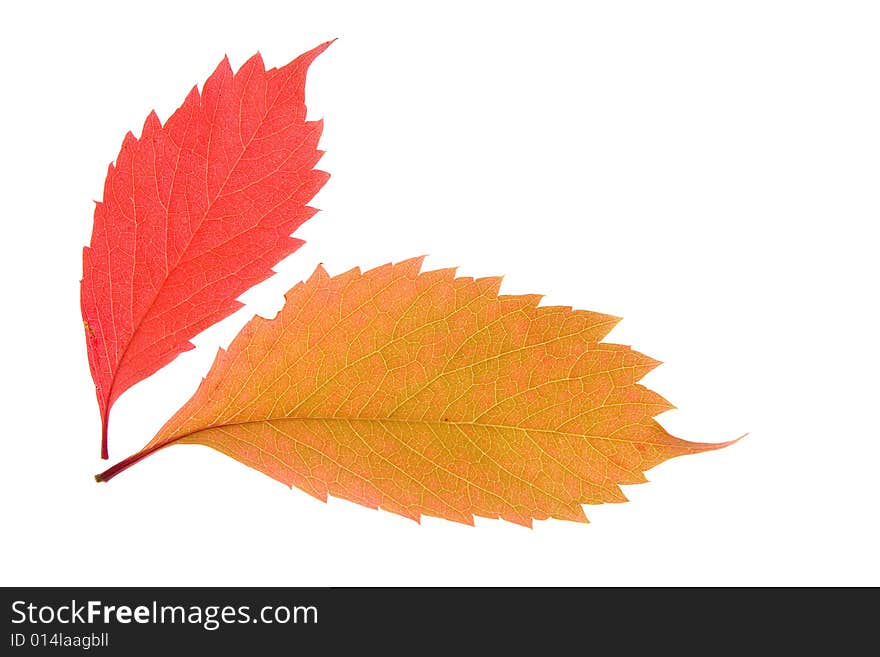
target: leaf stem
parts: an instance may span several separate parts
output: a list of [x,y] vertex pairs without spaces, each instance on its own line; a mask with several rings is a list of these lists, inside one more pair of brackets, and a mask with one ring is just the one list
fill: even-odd
[[101,458],[105,460],[109,459],[108,444],[108,432],[109,408],[103,411],[101,417],[102,427],[101,450]]
[[107,482],[114,477],[128,468],[160,449],[167,446],[170,443],[166,443],[153,446],[135,453],[123,460],[112,466],[100,474],[95,475],[96,482]]

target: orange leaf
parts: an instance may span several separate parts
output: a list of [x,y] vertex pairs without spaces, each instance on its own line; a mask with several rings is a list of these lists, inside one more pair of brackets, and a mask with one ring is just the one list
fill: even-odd
[[659,363],[625,346],[600,342],[619,319],[607,315],[561,307],[538,307],[540,296],[497,296],[501,278],[457,278],[450,269],[420,273],[421,258],[362,272],[356,269],[332,278],[320,266],[310,279],[287,292],[285,306],[272,321],[255,316],[218,358],[195,394],[141,451],[96,478],[104,482],[151,453],[178,442],[208,445],[282,482],[325,500],[328,494],[416,519],[429,515],[472,524],[474,516],[500,518],[524,525],[545,517],[586,521],[581,505],[626,501],[618,485],[645,482],[643,471],[671,457],[720,448],[728,444],[689,443],[669,435],[652,417],[673,407],[664,399],[636,382]]

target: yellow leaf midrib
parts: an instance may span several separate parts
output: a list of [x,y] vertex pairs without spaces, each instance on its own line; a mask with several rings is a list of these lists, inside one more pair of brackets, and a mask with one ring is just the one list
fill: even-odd
[[[280,417],[224,423],[205,427],[179,436],[173,436],[164,442],[163,447],[211,430],[226,430],[241,426],[265,424],[280,422],[344,422],[350,425],[354,422],[366,422],[415,425],[436,426],[470,426],[503,431],[523,431],[533,441],[530,432],[544,433],[584,439],[584,443],[604,460],[626,472],[637,480],[643,477],[641,470],[634,470],[614,460],[591,443],[590,438],[619,443],[634,444],[634,441],[607,436],[561,431],[553,429],[527,427],[455,420],[446,421],[440,420],[413,420],[402,418],[353,418],[326,416],[298,417]],[[583,476],[575,473],[539,445],[540,450],[579,480],[584,480]],[[657,447],[668,447],[663,443],[637,440],[638,444]],[[537,489],[556,499],[554,495],[539,488],[530,482],[524,482],[529,486]],[[607,483],[593,481],[594,484],[607,488]],[[615,431],[634,425],[630,424],[619,428]]]
[[[607,441],[624,443],[666,447],[668,444],[645,441],[635,441],[600,435],[587,434],[580,432],[562,431],[554,429],[466,421],[460,420],[428,420],[422,419],[414,420],[403,418],[353,417],[316,416],[282,416],[277,417],[222,423],[204,427],[179,435],[168,438],[167,442],[175,442],[208,430],[234,427],[242,425],[268,423],[283,421],[326,421],[395,423],[437,425],[466,425],[492,429],[541,432],[588,439],[593,438]],[[639,423],[632,423],[616,428],[615,433],[621,430]]]

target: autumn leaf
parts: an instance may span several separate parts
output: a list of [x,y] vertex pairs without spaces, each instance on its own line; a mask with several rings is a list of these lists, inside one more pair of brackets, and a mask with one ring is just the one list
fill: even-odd
[[328,174],[313,169],[323,153],[316,148],[322,129],[321,121],[306,121],[304,90],[307,67],[329,44],[325,43],[278,69],[265,70],[259,53],[251,58],[234,75],[225,57],[199,93],[195,87],[163,126],[153,111],[146,119],[140,139],[127,134],[115,163],[109,167],[102,201],[96,204],[91,244],[84,249],[81,300],[89,362],[96,389],[102,423],[102,457],[107,459],[107,425],[110,408],[121,394],[174,359],[178,354],[193,348],[190,338],[242,307],[237,296],[274,273],[271,268],[303,243],[289,235],[317,211],[305,205],[328,179]]
[[549,517],[585,522],[581,505],[626,501],[618,485],[645,482],[643,471],[671,457],[717,449],[731,443],[690,443],[669,435],[653,417],[673,407],[662,397],[636,382],[659,363],[625,346],[600,342],[619,319],[598,313],[538,305],[540,296],[498,296],[500,278],[457,278],[451,269],[420,273],[421,258],[360,273],[357,269],[332,278],[320,267],[309,280],[289,290],[284,307],[272,321],[255,316],[217,358],[194,396],[172,417],[144,449],[95,478],[104,482],[152,453],[175,444],[208,445],[284,483],[326,501],[328,494],[416,519],[425,514],[471,524],[475,515],[526,524]]

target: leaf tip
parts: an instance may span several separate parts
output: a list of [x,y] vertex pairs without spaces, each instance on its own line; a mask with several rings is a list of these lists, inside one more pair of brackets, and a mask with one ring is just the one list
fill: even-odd
[[706,451],[710,451],[724,448],[732,445],[740,441],[745,438],[750,434],[745,433],[734,439],[727,441],[719,443],[708,443]]
[[313,61],[331,45],[336,39],[334,39],[327,41],[304,53],[292,61],[288,66],[295,66],[304,65],[306,69]]
[[719,444],[718,448],[725,447],[732,445],[736,443],[749,436],[748,431],[740,436],[732,440],[724,442]]
[[323,52],[339,38],[335,37],[331,39],[322,43],[316,47],[311,51],[315,57]]
[[713,451],[728,447],[738,442],[750,434],[746,433],[736,438],[728,441],[716,443],[692,442],[686,441],[682,441],[687,450],[693,453],[699,453]]

